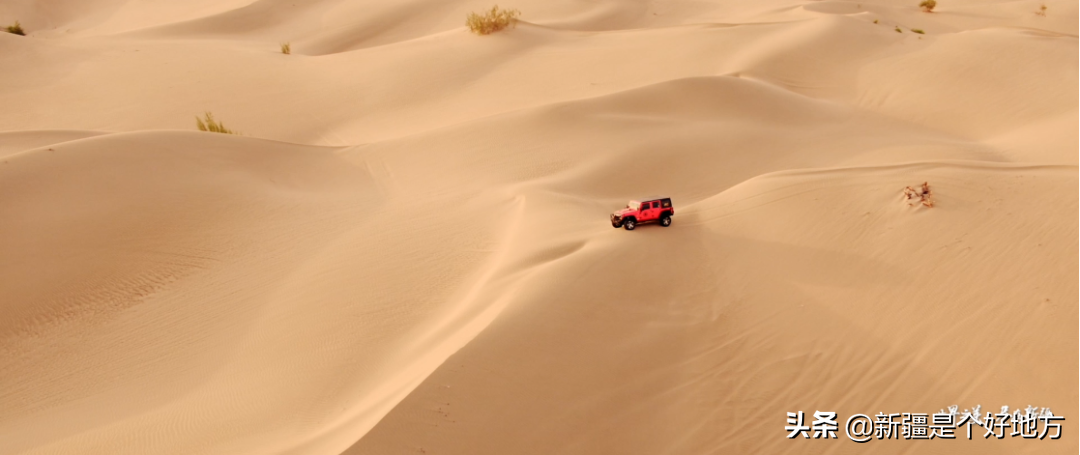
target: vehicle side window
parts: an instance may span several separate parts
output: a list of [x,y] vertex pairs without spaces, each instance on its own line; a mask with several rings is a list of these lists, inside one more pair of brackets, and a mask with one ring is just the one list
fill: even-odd
[[640,207],[640,210],[644,210],[649,209],[649,203],[642,203]]
[[670,201],[664,201],[663,203],[663,207],[666,208],[671,206],[671,205]]
[[659,202],[652,202],[652,208],[659,208]]

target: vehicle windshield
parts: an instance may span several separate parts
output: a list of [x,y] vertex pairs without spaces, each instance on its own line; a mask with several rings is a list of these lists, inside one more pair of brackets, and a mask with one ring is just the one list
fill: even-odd
[[636,209],[640,208],[640,202],[632,200],[628,202],[627,208]]

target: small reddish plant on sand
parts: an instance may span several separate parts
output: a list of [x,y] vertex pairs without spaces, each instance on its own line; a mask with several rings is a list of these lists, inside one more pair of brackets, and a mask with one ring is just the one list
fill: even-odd
[[933,194],[928,182],[924,182],[919,188],[914,188],[908,185],[903,191],[903,197],[908,206],[912,206],[918,204],[930,208],[934,207]]

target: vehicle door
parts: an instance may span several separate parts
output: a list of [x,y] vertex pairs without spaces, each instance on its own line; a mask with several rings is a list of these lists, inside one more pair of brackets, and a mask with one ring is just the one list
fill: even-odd
[[642,215],[642,221],[651,221],[657,218],[657,211],[658,204],[655,202],[644,202],[641,209]]

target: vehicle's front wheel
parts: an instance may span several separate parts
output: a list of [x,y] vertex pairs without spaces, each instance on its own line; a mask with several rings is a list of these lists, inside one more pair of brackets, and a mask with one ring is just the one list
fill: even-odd
[[664,215],[660,220],[660,225],[664,227],[667,227],[671,225],[672,220],[670,216],[666,215]]
[[636,227],[636,221],[632,219],[628,219],[623,222],[623,228],[626,230],[630,231],[635,229]]

